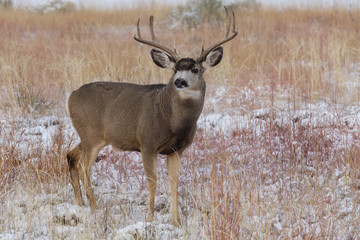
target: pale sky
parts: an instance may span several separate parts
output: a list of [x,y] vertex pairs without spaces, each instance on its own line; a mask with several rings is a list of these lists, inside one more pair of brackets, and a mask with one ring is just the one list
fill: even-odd
[[[296,7],[303,7],[307,8],[318,7],[333,7],[335,6],[347,8],[360,8],[360,0],[257,0],[257,2],[261,3],[263,7],[275,7],[279,8]],[[93,7],[101,9],[115,9],[128,8],[135,7],[139,5],[149,4],[149,5],[155,2],[157,4],[165,4],[169,5],[170,1],[162,0],[62,0],[75,3],[77,5],[84,7]],[[13,0],[14,6],[22,6],[26,7],[31,6],[42,5],[51,0]],[[178,4],[184,4],[189,0],[171,0],[171,3],[175,5]],[[224,3],[226,4],[239,1],[233,0],[225,0]]]

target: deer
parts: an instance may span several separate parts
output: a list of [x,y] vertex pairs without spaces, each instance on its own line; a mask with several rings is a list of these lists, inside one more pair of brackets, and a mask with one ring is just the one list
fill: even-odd
[[203,75],[206,69],[216,66],[223,59],[223,44],[235,38],[237,34],[235,27],[235,13],[225,8],[227,19],[226,36],[220,41],[210,46],[206,50],[202,47],[200,56],[196,58],[182,58],[173,50],[161,44],[156,40],[153,27],[153,16],[150,16],[149,25],[151,40],[143,39],[140,32],[140,18],[137,22],[137,32],[133,38],[138,42],[153,47],[150,52],[153,62],[161,68],[174,70],[167,84],[142,85],[120,82],[103,81],[87,83],[71,93],[68,99],[67,107],[72,123],[80,138],[80,143],[66,154],[70,175],[70,181],[73,189],[75,205],[83,205],[80,183],[80,178],[92,213],[96,210],[97,206],[90,180],[90,170],[95,161],[100,150],[104,147],[110,145],[119,150],[140,152],[149,192],[147,222],[152,222],[154,217],[154,206],[157,183],[156,167],[158,154],[165,155],[171,193],[170,212],[170,221],[175,227],[182,224],[178,208],[178,192],[179,170],[181,157],[185,149],[191,145],[196,131],[198,120],[203,108],[205,95],[206,85]]

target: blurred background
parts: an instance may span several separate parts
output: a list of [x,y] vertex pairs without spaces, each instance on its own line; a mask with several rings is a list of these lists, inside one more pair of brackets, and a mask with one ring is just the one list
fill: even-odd
[[[31,8],[35,8],[47,5],[52,2],[56,2],[73,3],[76,7],[89,8],[105,9],[109,10],[112,9],[131,8],[139,6],[158,4],[163,5],[185,5],[193,0],[174,0],[170,1],[162,0],[104,0],[100,1],[94,0],[62,0],[64,1],[56,0],[55,1],[49,0],[0,0],[3,2],[11,2],[14,7]],[[255,2],[259,4],[263,7],[287,8],[291,7],[302,8],[323,7],[325,8],[334,7],[355,8],[353,7],[359,8],[360,4],[360,1],[356,0],[255,0],[246,0],[240,1],[228,0],[224,0],[223,3],[226,4],[232,4],[235,2],[242,2],[247,3]]]

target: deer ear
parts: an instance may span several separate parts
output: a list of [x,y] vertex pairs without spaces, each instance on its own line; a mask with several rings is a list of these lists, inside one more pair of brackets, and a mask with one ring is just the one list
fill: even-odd
[[154,49],[152,49],[151,52],[150,51],[154,63],[158,66],[162,68],[168,68],[166,69],[173,68],[175,65],[175,59],[172,57],[158,50]]
[[216,66],[222,60],[223,52],[223,47],[221,46],[212,51],[207,55],[205,59],[202,63],[203,67],[206,69]]

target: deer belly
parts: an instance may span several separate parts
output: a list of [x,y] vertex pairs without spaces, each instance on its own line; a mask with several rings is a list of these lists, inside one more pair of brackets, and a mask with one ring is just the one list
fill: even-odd
[[114,131],[110,133],[108,131],[105,136],[106,142],[116,148],[123,151],[140,151],[139,144],[137,140],[135,135],[130,131],[125,131],[128,129],[123,129],[123,131]]

